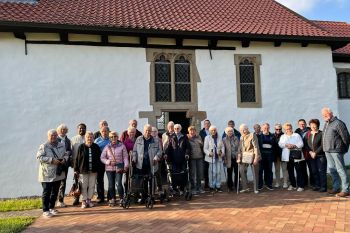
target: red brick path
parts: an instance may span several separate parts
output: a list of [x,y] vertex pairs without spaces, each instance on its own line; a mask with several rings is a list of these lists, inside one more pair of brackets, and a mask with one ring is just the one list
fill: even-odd
[[214,196],[204,194],[198,197],[194,197],[192,201],[175,200],[165,205],[156,204],[151,211],[140,205],[132,205],[129,209],[125,210],[118,207],[98,206],[84,210],[78,207],[59,208],[60,214],[50,219],[38,218],[25,232],[63,232],[67,233],[92,232],[167,232],[180,232],[185,233],[196,232],[200,233],[205,232],[285,232],[350,232],[350,198],[339,198],[322,193],[310,191],[301,192],[281,190],[264,191],[259,194],[249,193],[245,194],[227,193],[219,193]]

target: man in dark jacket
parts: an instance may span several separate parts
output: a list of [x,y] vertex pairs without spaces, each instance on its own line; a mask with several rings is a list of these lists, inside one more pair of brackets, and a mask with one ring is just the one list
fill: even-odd
[[323,149],[326,155],[328,167],[331,175],[333,184],[333,190],[329,191],[330,194],[335,194],[339,197],[345,197],[349,196],[349,179],[346,170],[344,160],[344,154],[348,152],[350,141],[350,136],[345,123],[338,119],[337,117],[333,116],[333,112],[328,108],[322,108],[322,115],[325,122],[323,133]]

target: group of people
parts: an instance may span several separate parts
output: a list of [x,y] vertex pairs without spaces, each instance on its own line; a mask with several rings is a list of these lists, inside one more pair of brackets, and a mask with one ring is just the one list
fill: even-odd
[[[247,175],[247,170],[251,166],[253,178],[253,189],[256,194],[264,188],[271,190],[281,187],[290,190],[303,191],[307,184],[315,191],[327,192],[327,178],[326,180],[327,166],[332,179],[332,190],[328,190],[329,194],[334,194],[340,197],[345,197],[349,195],[349,181],[346,171],[344,160],[344,155],[348,150],[350,142],[350,137],[345,123],[335,117],[329,108],[322,108],[322,114],[325,124],[323,131],[319,129],[321,122],[317,119],[310,119],[308,128],[305,119],[298,120],[298,128],[294,133],[291,123],[275,124],[273,133],[270,132],[270,126],[267,122],[261,125],[254,124],[254,132],[249,132],[247,124],[241,124],[237,131],[233,120],[229,121],[224,132],[220,137],[217,129],[207,118],[204,122],[204,128],[197,134],[196,127],[190,126],[187,130],[189,134],[183,134],[181,125],[169,122],[165,133],[159,136],[157,128],[147,124],[143,128],[143,132],[137,131],[137,120],[130,120],[128,129],[123,132],[120,137],[116,131],[110,131],[108,123],[104,120],[99,123],[99,131],[95,133],[86,130],[86,125],[82,123],[77,126],[78,135],[74,136],[71,140],[67,138],[68,127],[62,124],[55,129],[48,130],[48,141],[40,146],[37,155],[37,159],[40,163],[39,172],[39,181],[42,185],[43,217],[50,217],[57,214],[56,206],[65,207],[64,199],[69,166],[74,169],[74,174],[81,182],[82,208],[93,207],[92,197],[97,186],[97,203],[108,201],[110,206],[116,205],[116,185],[120,202],[127,191],[127,185],[123,184],[123,175],[128,180],[128,170],[132,168],[135,175],[146,176],[150,175],[156,177],[157,189],[161,194],[163,181],[162,176],[165,166],[170,165],[173,173],[185,171],[189,164],[190,181],[193,195],[209,191],[222,192],[222,176],[226,179],[227,189],[243,193],[249,191]],[[108,179],[108,192],[105,198],[104,181],[105,173]],[[147,186],[141,193],[141,202],[147,197]],[[75,197],[73,205],[79,205],[79,197]],[[180,182],[178,188],[181,193],[184,183]],[[273,164],[276,178],[273,186]],[[201,184],[204,179],[204,188]]]

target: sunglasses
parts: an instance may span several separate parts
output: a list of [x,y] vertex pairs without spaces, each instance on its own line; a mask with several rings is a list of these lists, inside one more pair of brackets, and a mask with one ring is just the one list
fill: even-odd
[[281,131],[283,129],[274,129],[277,131]]

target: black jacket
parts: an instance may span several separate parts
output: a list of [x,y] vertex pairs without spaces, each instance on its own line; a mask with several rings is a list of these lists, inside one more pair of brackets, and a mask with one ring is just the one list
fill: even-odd
[[313,144],[312,141],[312,137],[311,130],[309,134],[309,132],[306,134],[304,142],[307,145],[305,145],[308,152],[311,151],[315,152],[316,154],[316,156],[325,156],[325,154],[323,150],[322,139],[322,131],[317,132],[314,136]]
[[166,144],[164,148],[165,153],[167,156],[167,160],[173,164],[173,166],[174,166],[180,169],[184,168],[185,162],[185,155],[189,155],[189,157],[192,153],[192,149],[188,139],[186,135],[181,135],[179,139],[178,139],[176,135],[174,137],[170,138],[170,140]]
[[[89,147],[84,143],[79,146],[77,154],[74,165],[74,171],[79,173],[81,174],[88,173],[89,171]],[[93,143],[90,148],[91,148],[92,160],[92,168],[91,172],[97,172],[105,165],[101,162],[100,158],[101,154],[101,150],[97,144]]]

